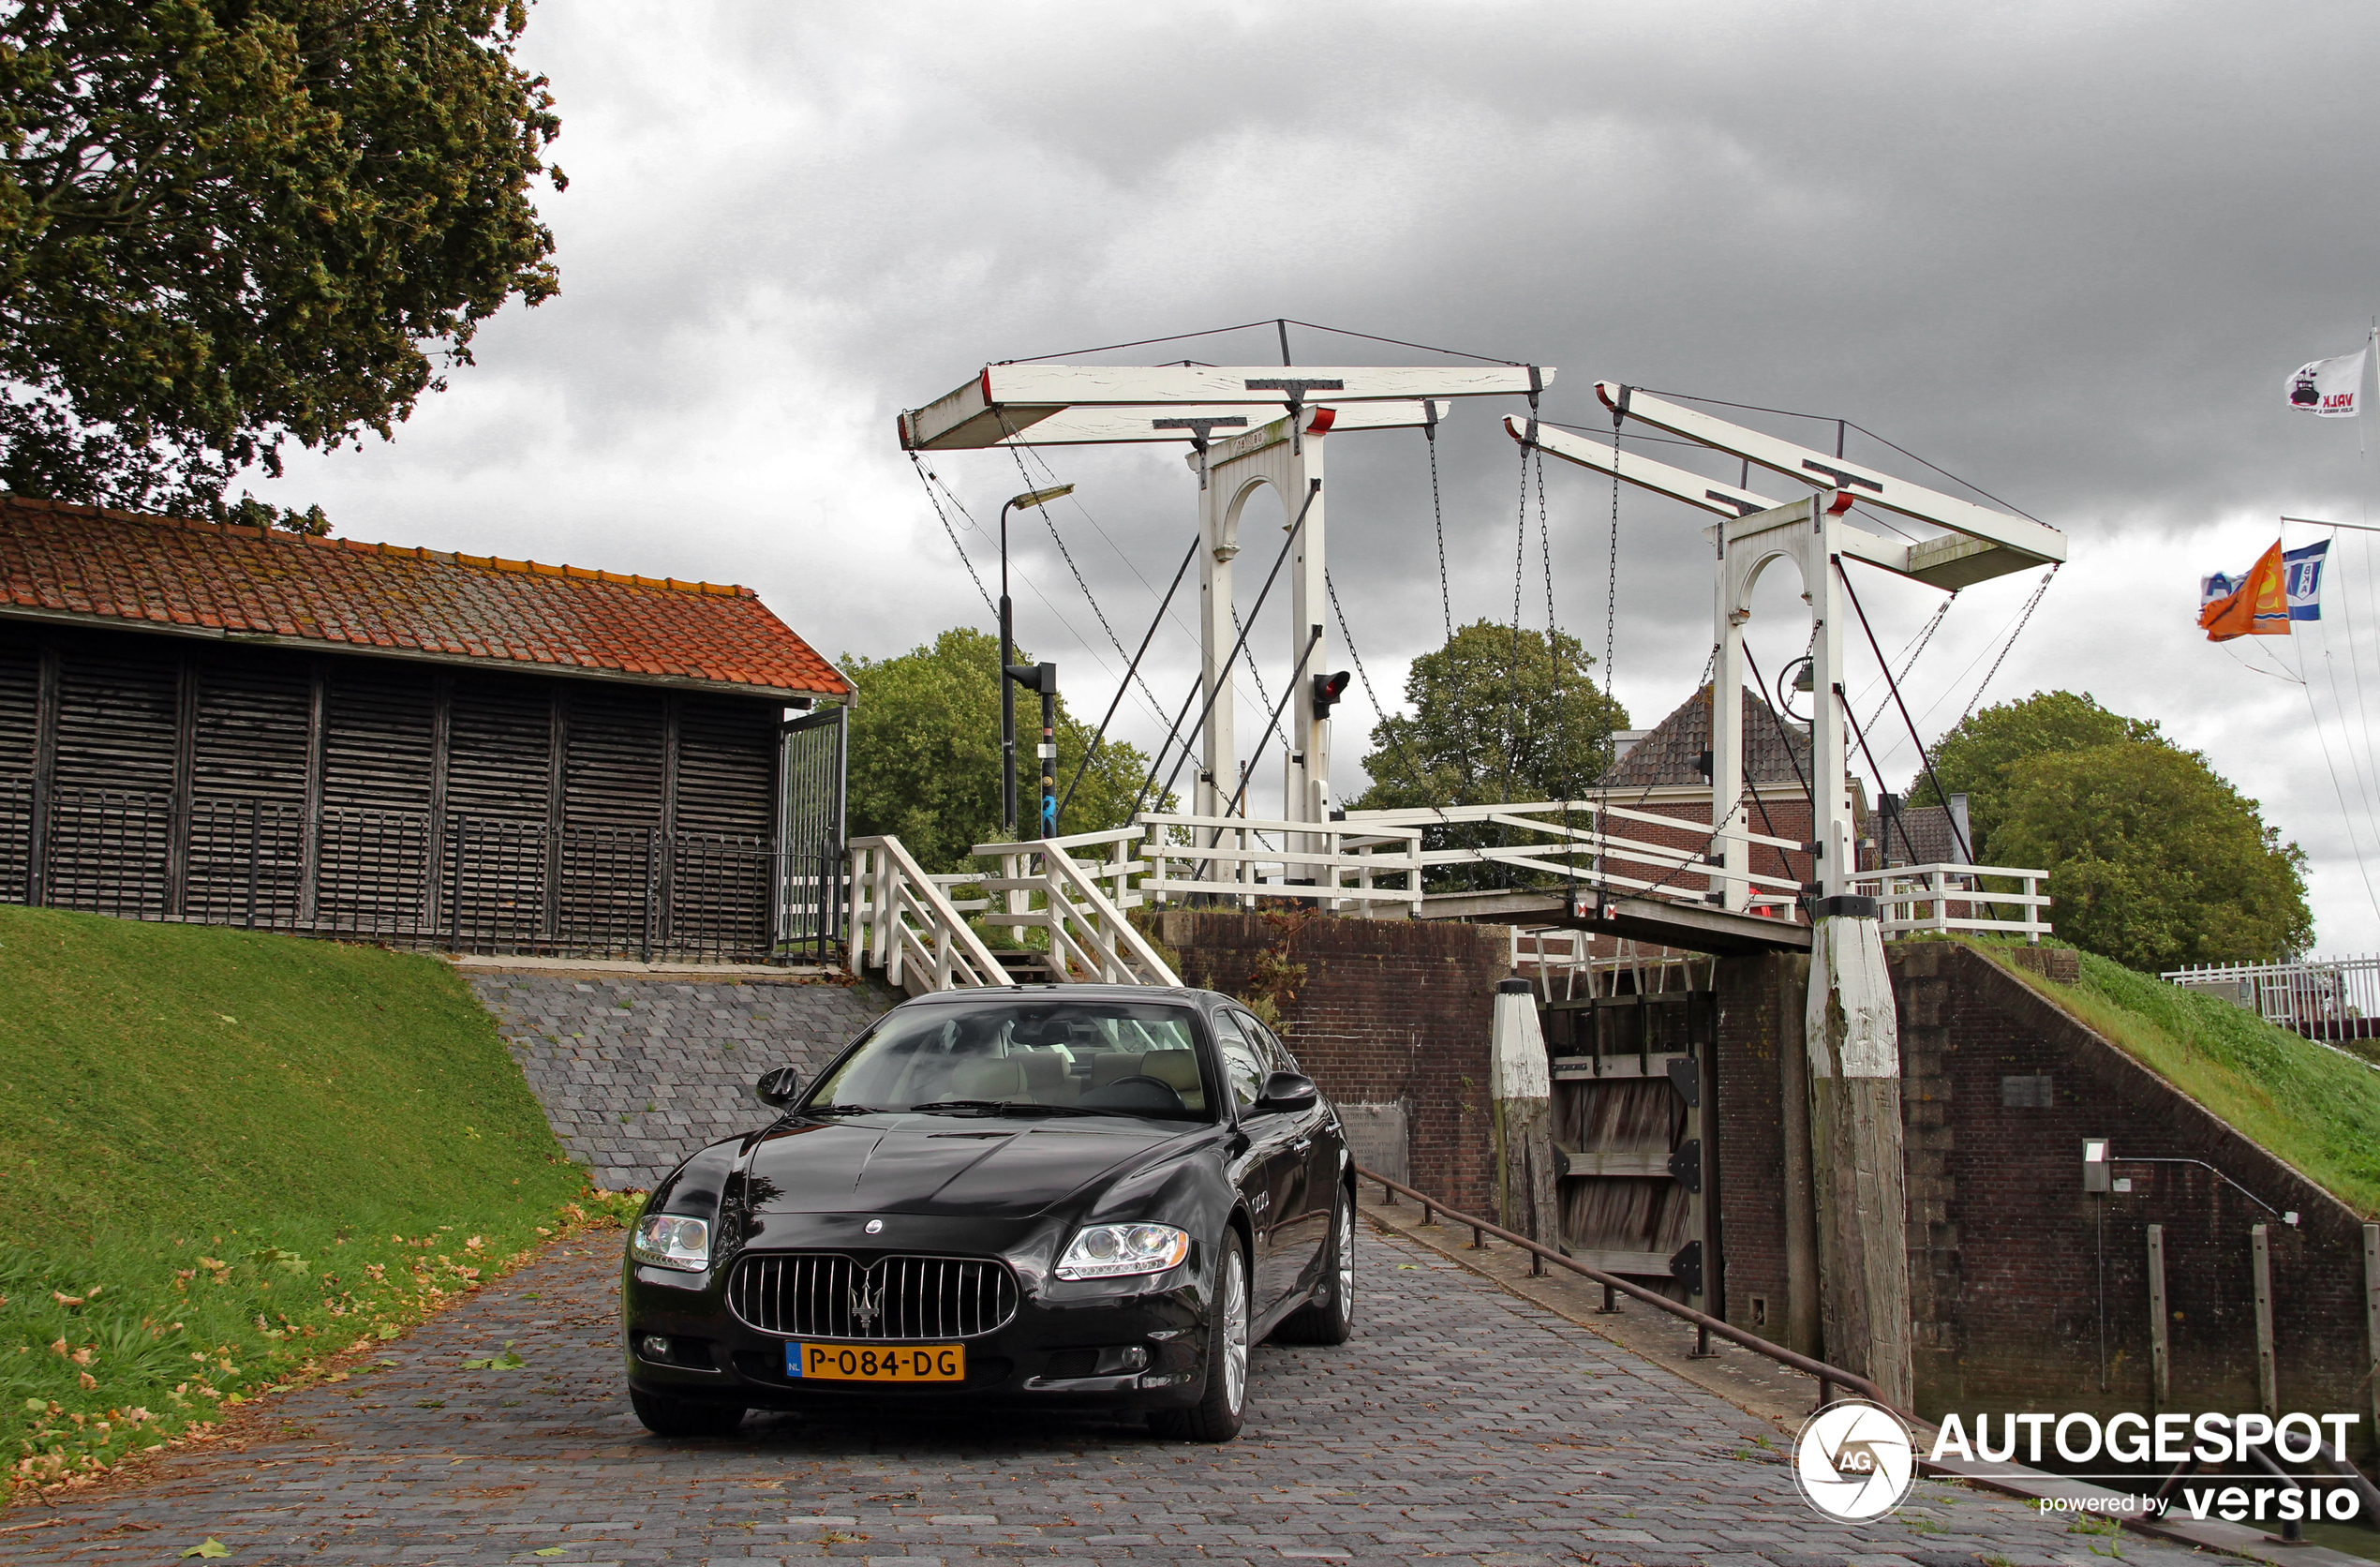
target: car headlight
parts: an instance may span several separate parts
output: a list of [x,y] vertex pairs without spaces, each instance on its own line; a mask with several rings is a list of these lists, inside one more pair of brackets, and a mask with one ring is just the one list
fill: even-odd
[[1173,1226],[1158,1224],[1093,1225],[1078,1232],[1054,1269],[1057,1278],[1068,1280],[1158,1273],[1178,1265],[1187,1257],[1191,1239],[1186,1231]]
[[649,1215],[639,1220],[631,1244],[631,1254],[638,1262],[682,1271],[705,1271],[709,1265],[709,1223],[704,1219],[672,1215]]

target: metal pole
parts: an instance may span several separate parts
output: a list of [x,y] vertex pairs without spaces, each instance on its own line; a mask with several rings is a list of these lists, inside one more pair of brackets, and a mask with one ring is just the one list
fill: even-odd
[[1058,836],[1059,804],[1055,773],[1057,764],[1055,740],[1056,669],[1053,664],[1038,664],[1041,714],[1041,733],[1038,756],[1041,779],[1041,794],[1039,835],[1046,838]]
[[1013,842],[1018,825],[1018,811],[1016,769],[1015,702],[1013,685],[1006,673],[1014,662],[1012,604],[1009,589],[1006,524],[1014,501],[1004,503],[999,516],[1002,591],[999,599],[1002,777],[1004,834]]

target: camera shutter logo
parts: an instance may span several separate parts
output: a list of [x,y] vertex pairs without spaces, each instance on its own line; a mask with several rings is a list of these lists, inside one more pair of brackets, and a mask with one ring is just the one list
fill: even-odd
[[1794,1474],[1807,1501],[1822,1515],[1840,1522],[1865,1522],[1888,1515],[1904,1500],[1914,1474],[1914,1446],[1907,1426],[1890,1411],[1863,1400],[1844,1400],[1820,1410],[1806,1423],[1795,1442]]

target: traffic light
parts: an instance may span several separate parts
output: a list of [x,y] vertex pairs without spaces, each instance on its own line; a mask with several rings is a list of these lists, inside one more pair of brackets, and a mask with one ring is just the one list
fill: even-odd
[[1341,699],[1351,678],[1349,672],[1343,671],[1329,675],[1317,674],[1312,677],[1313,686],[1313,716],[1317,721],[1327,721],[1331,716],[1331,710]]

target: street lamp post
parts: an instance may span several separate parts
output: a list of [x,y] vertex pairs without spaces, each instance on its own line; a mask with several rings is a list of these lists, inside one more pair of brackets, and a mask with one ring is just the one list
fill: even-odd
[[[1015,685],[1028,682],[1044,691],[1045,729],[1051,724],[1055,692],[1054,665],[1019,667],[1014,664],[1012,601],[1009,593],[1006,523],[1010,510],[1041,504],[1072,493],[1071,484],[1029,491],[1004,501],[999,518],[1002,590],[999,601],[1002,729],[1001,733],[1003,827],[1013,842],[1019,826],[1016,759]],[[1054,767],[1054,757],[1045,759],[1043,770],[1047,777]],[[1054,741],[1054,733],[1045,733],[1045,749]],[[1040,677],[1045,670],[1049,677],[1045,682]]]

